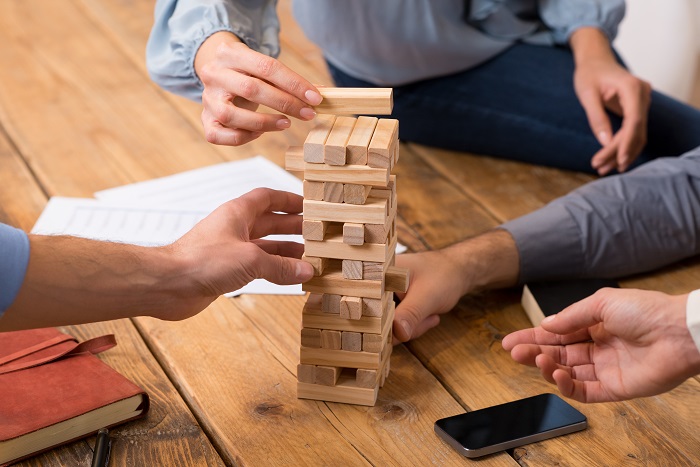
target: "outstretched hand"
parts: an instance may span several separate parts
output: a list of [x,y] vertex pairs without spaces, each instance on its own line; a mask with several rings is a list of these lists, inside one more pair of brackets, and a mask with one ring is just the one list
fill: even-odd
[[700,371],[700,354],[689,332],[685,321],[687,296],[670,296],[663,293],[628,289],[603,289],[595,294],[542,321],[540,327],[515,332],[503,338],[503,346],[517,362],[532,366],[537,366],[546,380],[557,385],[563,395],[582,402],[596,402],[617,401],[658,394],[670,390]]

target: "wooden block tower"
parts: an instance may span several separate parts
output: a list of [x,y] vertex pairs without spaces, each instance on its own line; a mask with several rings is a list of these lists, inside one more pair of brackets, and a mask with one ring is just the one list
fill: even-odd
[[302,287],[310,293],[302,313],[300,360],[297,372],[299,398],[339,402],[371,406],[375,404],[378,392],[389,372],[392,347],[392,325],[394,314],[393,291],[407,291],[409,271],[395,267],[396,229],[395,218],[397,210],[396,177],[390,174],[399,157],[398,120],[362,116],[357,118],[343,114],[390,115],[392,107],[392,89],[320,88],[324,100],[318,108],[317,126],[308,134],[303,147],[291,147],[286,154],[286,170],[303,172],[305,260],[313,264],[316,275]]

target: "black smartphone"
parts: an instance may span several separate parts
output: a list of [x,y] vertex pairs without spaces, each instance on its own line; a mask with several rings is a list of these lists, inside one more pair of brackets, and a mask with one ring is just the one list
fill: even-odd
[[554,437],[582,430],[587,427],[587,417],[556,395],[552,394],[542,394],[527,398],[441,419],[435,422],[434,429],[437,435],[466,457],[471,458],[478,457]]

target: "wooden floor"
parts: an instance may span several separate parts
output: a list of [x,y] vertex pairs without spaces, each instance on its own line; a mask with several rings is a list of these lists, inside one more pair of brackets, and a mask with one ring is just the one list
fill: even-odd
[[[296,400],[295,382],[302,297],[245,296],[220,300],[191,320],[173,323],[144,318],[66,328],[79,339],[115,332],[119,345],[100,357],[145,388],[153,400],[148,418],[114,429],[113,465],[460,465],[467,462],[433,435],[433,423],[438,418],[552,390],[533,369],[514,364],[500,346],[502,335],[529,325],[520,304],[518,289],[466,297],[435,331],[393,351],[391,374],[374,408]],[[91,197],[95,191],[226,161],[262,154],[282,166],[286,146],[300,143],[310,126],[295,121],[290,131],[267,135],[241,148],[216,147],[204,142],[199,118],[200,106],[162,91],[150,82],[144,64],[144,48],[152,20],[153,0],[3,0],[0,4],[0,202],[0,221],[30,230],[51,195]],[[397,169],[399,193],[399,239],[413,251],[438,248],[469,237],[536,208],[592,179],[588,176],[488,158],[404,144]],[[589,417],[589,430],[488,457],[481,465],[700,465],[700,382],[696,377],[668,394],[627,403],[575,405]],[[281,60],[314,82],[331,84],[320,55],[291,21],[288,1],[280,1],[283,49]],[[700,263],[691,260],[658,273],[624,280],[623,286],[656,289],[671,293],[685,293],[700,285]],[[92,438],[47,453],[23,463],[31,466],[90,465]]]

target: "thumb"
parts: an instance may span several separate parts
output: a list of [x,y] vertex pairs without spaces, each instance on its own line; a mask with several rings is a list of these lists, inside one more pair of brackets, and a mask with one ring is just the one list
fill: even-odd
[[600,292],[596,292],[595,294],[571,305],[560,312],[544,319],[541,323],[541,327],[550,332],[557,334],[571,334],[579,330],[588,328],[602,321],[602,309],[605,303]]
[[437,313],[437,311],[432,311],[435,306],[435,302],[434,297],[430,298],[431,294],[422,294],[418,288],[413,290],[410,288],[399,304],[396,309],[393,328],[394,336],[399,342],[408,342],[412,337],[416,337],[431,328],[439,324],[439,319],[426,321],[430,316]]
[[256,265],[257,277],[265,279],[276,284],[285,285],[302,283],[307,281],[313,277],[314,273],[312,265],[305,261],[299,259],[267,254],[261,251],[256,260]]

